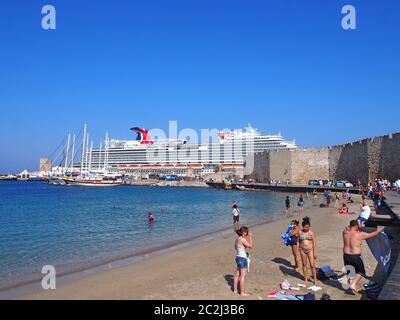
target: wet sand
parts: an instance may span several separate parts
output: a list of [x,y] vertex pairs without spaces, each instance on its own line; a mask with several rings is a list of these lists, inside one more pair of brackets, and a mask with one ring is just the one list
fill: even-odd
[[[250,250],[251,258],[250,272],[247,277],[247,292],[251,293],[250,298],[242,298],[230,291],[236,266],[234,260],[234,233],[230,236],[222,236],[210,241],[149,258],[129,266],[109,270],[58,286],[56,290],[43,291],[22,297],[24,299],[250,299],[267,300],[266,294],[279,288],[279,283],[286,278],[293,285],[304,283],[302,274],[297,273],[293,267],[293,258],[290,247],[285,247],[280,236],[287,228],[292,217],[252,228],[254,249]],[[356,211],[357,215],[338,215],[338,208],[320,208],[319,205],[322,201],[322,195],[313,204],[311,198],[306,200],[305,214],[311,218],[312,229],[317,237],[318,259],[315,266],[330,265],[336,271],[341,271],[343,266],[342,255],[342,231],[349,221],[358,217],[360,197],[355,196],[355,203],[348,205],[351,211]],[[343,299],[361,300],[361,295],[354,296],[345,292],[337,280],[317,284],[323,289],[315,294],[318,300],[322,293],[328,293],[333,300]],[[366,244],[363,245],[363,254],[367,275],[378,281],[382,281],[383,272],[372,255]],[[306,294],[309,290],[288,291],[289,294]],[[294,212],[294,218],[301,221],[298,212]],[[364,278],[360,284],[367,283]]]

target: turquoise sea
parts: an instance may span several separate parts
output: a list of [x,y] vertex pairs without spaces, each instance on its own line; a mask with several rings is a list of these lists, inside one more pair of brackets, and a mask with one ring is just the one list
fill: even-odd
[[[270,221],[282,217],[283,213],[285,194],[272,192],[246,192],[193,188],[127,187],[98,188],[88,187],[64,187],[49,185],[45,182],[1,181],[0,186],[0,289],[10,287],[41,278],[41,270],[44,265],[54,265],[58,273],[67,273],[98,265],[105,262],[153,251],[161,247],[167,247],[180,241],[184,242],[191,238],[206,234],[210,234],[232,227],[231,204],[234,199],[241,210],[241,223],[251,225]],[[150,225],[147,220],[147,211],[153,212],[157,220]]]

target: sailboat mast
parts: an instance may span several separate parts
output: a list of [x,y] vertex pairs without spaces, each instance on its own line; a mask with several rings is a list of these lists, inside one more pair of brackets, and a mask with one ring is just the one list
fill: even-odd
[[106,169],[108,162],[108,153],[109,143],[108,132],[106,132],[105,146],[105,150],[104,165],[104,171],[105,173]]
[[89,172],[91,171],[92,167],[92,159],[93,145],[93,141],[91,141],[90,149],[89,162]]
[[81,175],[83,171],[84,158],[85,152],[86,133],[87,129],[87,124],[84,124],[84,130],[82,146],[81,164]]
[[73,136],[72,149],[71,165],[71,171],[72,173],[74,163],[75,149],[75,141],[76,139],[75,132]]
[[68,167],[68,159],[70,144],[70,140],[71,136],[72,135],[68,134],[67,147],[66,151],[66,155],[64,165],[64,174],[67,171]]
[[87,134],[86,141],[86,145],[85,160],[85,171],[89,170],[88,169],[88,164],[89,148],[89,136],[90,136],[88,132]]
[[101,164],[101,158],[102,144],[102,140],[100,143],[99,156],[98,165],[98,169],[100,172]]

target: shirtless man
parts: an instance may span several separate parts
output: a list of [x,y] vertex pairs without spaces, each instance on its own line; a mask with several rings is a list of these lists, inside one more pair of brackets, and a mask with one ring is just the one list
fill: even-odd
[[361,255],[362,250],[361,247],[362,241],[374,237],[380,233],[384,228],[378,226],[377,230],[370,233],[362,232],[359,231],[359,226],[357,220],[352,220],[349,227],[345,227],[347,228],[343,231],[343,257],[345,266],[350,266],[354,267],[356,274],[355,278],[350,284],[350,288],[353,294],[357,293],[356,287],[358,283],[365,274],[365,269],[363,261]]

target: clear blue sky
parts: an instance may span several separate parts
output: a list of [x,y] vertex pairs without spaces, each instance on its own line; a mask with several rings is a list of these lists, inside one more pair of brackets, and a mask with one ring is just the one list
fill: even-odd
[[[97,143],[107,129],[114,138],[134,138],[128,129],[133,126],[167,129],[169,120],[177,120],[180,128],[240,128],[249,122],[266,133],[280,133],[303,146],[337,144],[370,136],[399,131],[400,107],[400,2],[395,0],[342,1],[192,0],[114,0],[105,1],[49,0],[43,1],[5,0],[0,3],[0,98],[1,120],[0,133],[0,172],[38,168],[38,157],[49,155],[69,131],[78,131],[84,122],[88,123]],[[54,4],[57,10],[57,30],[45,32],[41,27],[41,7],[46,4]],[[341,27],[341,7],[351,3],[357,10],[357,30],[344,31]]]

